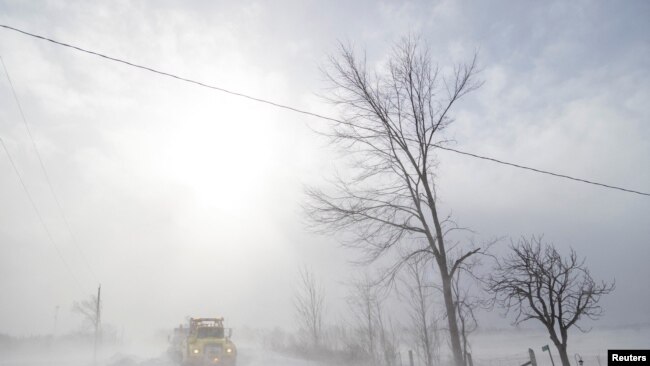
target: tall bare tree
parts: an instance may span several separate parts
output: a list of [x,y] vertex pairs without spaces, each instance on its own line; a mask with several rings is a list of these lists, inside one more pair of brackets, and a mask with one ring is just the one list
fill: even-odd
[[544,244],[541,237],[533,237],[529,239],[523,238],[515,245],[511,245],[512,254],[498,264],[487,283],[488,290],[494,294],[498,303],[516,314],[515,324],[533,319],[542,323],[547,329],[551,339],[558,350],[563,366],[570,366],[567,349],[568,331],[573,326],[584,332],[577,323],[583,318],[598,319],[603,311],[598,303],[602,295],[608,294],[614,290],[614,283],[595,282],[583,260],[579,259],[575,251],[571,250],[569,256],[564,257],[550,244]]
[[[454,361],[456,365],[462,365],[462,351],[451,285],[454,273],[462,262],[480,250],[473,247],[451,253],[445,241],[445,234],[457,228],[451,220],[439,212],[435,181],[436,162],[435,149],[446,141],[440,133],[453,122],[450,113],[454,105],[464,96],[479,86],[474,80],[476,70],[475,57],[470,63],[455,66],[450,72],[440,71],[431,61],[428,51],[420,47],[417,40],[407,38],[396,44],[384,70],[378,73],[367,72],[364,58],[359,59],[350,47],[341,46],[340,57],[331,57],[331,69],[325,73],[332,85],[332,101],[343,107],[342,120],[325,133],[355,160],[351,177],[337,179],[331,193],[313,187],[306,190],[310,198],[307,209],[316,226],[325,231],[346,231],[354,235],[343,244],[361,249],[366,256],[364,261],[371,262],[398,247],[406,248],[407,256],[425,252],[433,256],[440,275]],[[426,243],[418,246],[411,243]],[[400,267],[399,262],[393,269]]]
[[324,294],[324,289],[322,284],[318,283],[313,273],[304,267],[299,270],[299,283],[294,296],[294,308],[300,326],[309,334],[311,345],[315,349],[320,347],[323,334]]

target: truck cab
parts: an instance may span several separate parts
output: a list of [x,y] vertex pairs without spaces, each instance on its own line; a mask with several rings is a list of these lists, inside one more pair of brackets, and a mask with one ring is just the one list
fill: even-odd
[[182,355],[181,360],[181,365],[186,366],[198,366],[213,365],[236,366],[237,351],[235,344],[231,341],[232,329],[223,327],[224,318],[191,318],[185,335],[183,335],[179,348]]

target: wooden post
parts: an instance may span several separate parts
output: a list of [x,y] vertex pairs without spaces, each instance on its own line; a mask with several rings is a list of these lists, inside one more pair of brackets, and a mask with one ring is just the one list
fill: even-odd
[[409,364],[410,366],[414,366],[413,350],[409,350],[408,355],[409,353]]
[[522,366],[537,366],[535,355],[533,350],[529,348],[528,350],[529,352],[529,361],[521,365]]
[[529,348],[529,354],[530,358],[531,366],[537,366],[536,359],[535,355],[533,350]]

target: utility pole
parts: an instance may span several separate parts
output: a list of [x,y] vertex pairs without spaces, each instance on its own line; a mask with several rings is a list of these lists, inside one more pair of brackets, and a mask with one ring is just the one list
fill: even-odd
[[97,296],[96,309],[95,329],[94,344],[93,365],[96,365],[97,359],[97,350],[98,344],[99,332],[101,321],[101,283],[98,288]]

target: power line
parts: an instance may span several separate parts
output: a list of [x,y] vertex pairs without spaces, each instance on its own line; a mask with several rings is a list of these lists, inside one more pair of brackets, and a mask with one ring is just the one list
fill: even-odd
[[59,248],[56,244],[52,236],[50,231],[47,226],[31,195],[28,190],[24,181],[15,164],[13,159],[3,139],[0,136],[0,142],[20,183],[24,191],[28,198],[30,203],[36,214],[46,234],[49,241],[54,248],[59,258],[73,279],[77,286],[80,291],[84,292],[83,288],[77,278],[74,274],[67,262],[63,256]]
[[522,169],[544,174],[590,184],[636,194],[650,196],[650,194],[642,192],[619,187],[591,181],[585,179],[577,178],[566,175],[538,169],[521,165],[503,161],[493,158],[482,156],[475,154],[437,145],[434,145],[441,149],[472,157],[489,161]]
[[[2,24],[0,24],[0,27],[53,43],[59,45],[116,62],[186,82],[244,98],[310,116],[339,123],[346,124],[342,120],[307,111],[287,105],[278,103],[264,99],[255,97],[242,93],[211,85],[205,83],[134,63],[69,44]],[[589,180],[551,172],[505,161],[434,144],[435,147],[452,152],[517,168],[527,170],[560,178],[566,179],[602,187],[650,197],[650,193],[643,192],[615,186],[604,184]]]
[[0,55],[0,63],[1,63],[10,86],[16,103],[26,130],[38,159],[39,163],[47,184],[56,204],[59,213],[70,235],[72,242],[77,249],[92,276],[97,280],[97,277],[91,267],[84,253],[78,243],[67,218],[63,210],[57,195],[54,190],[48,173],[38,148],[36,144],[30,127],[25,116],[24,112],[5,64],[3,59]]
[[84,49],[79,47],[38,35],[5,25],[0,24],[0,27],[15,31],[26,35],[50,42],[62,46],[70,48],[106,59],[133,67],[141,69],[172,78],[197,85],[226,93],[259,102],[311,116],[336,122],[342,122],[339,120],[296,108],[286,105],[263,99],[211,85],[198,81],[186,78],[162,71],[145,66],[136,64],[120,59],[96,52]]

